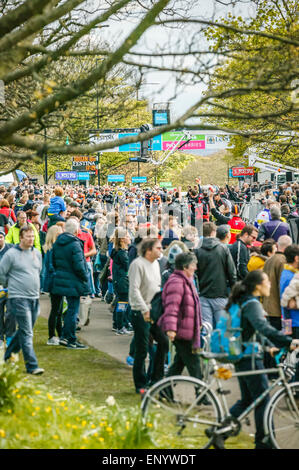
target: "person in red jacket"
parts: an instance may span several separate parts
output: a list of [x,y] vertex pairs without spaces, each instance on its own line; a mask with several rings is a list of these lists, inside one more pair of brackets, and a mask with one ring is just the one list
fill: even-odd
[[[0,214],[2,214],[7,217],[10,226],[16,223],[17,222],[15,214],[12,208],[10,208],[10,206],[7,200],[6,199],[2,199],[0,202]],[[8,229],[5,225],[5,234],[9,233],[8,232]]]
[[228,224],[231,228],[231,237],[230,244],[233,244],[236,240],[239,235],[246,224],[241,218],[239,215],[239,209],[237,205],[233,205],[232,208],[232,216],[231,220],[227,222]]
[[231,216],[226,216],[222,214],[216,209],[215,204],[213,198],[213,193],[209,197],[209,203],[212,215],[213,215],[218,223],[222,224],[226,224],[230,226],[231,238],[229,243],[230,245],[234,244],[246,224],[239,215],[239,208],[237,204],[232,204]]

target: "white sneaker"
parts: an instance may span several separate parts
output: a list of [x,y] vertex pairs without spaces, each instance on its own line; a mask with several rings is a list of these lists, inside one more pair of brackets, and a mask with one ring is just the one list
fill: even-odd
[[33,375],[40,375],[44,373],[44,369],[42,368],[37,368],[35,369],[31,372],[29,372]]
[[115,334],[118,335],[130,335],[134,333],[130,331],[129,331],[124,327],[120,330],[117,330]]
[[48,339],[47,344],[48,345],[54,345],[58,346],[59,344],[59,338],[58,338],[54,336],[52,338]]

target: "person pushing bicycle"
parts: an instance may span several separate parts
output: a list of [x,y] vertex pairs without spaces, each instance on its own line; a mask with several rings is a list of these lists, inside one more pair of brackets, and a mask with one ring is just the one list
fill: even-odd
[[[270,345],[270,353],[272,356],[280,350],[278,348],[287,348],[294,351],[299,345],[299,341],[285,335],[280,331],[271,326],[266,319],[266,314],[263,309],[262,305],[259,301],[259,297],[269,297],[271,284],[266,273],[258,270],[250,272],[242,281],[236,283],[233,288],[226,309],[227,311],[232,304],[236,303],[240,305],[247,303],[242,307],[241,314],[242,342],[247,342],[251,341],[256,332],[265,337]],[[241,394],[241,399],[236,402],[230,409],[230,414],[236,418],[268,388],[268,380],[266,374],[261,374],[238,377]],[[271,448],[265,440],[263,421],[264,413],[265,409],[270,397],[267,394],[265,398],[255,409],[255,423],[256,427],[255,440],[255,449]],[[252,361],[252,357],[245,357],[235,364],[235,368],[237,372],[252,370],[260,370],[264,369],[262,355],[256,355]],[[222,437],[217,436],[215,443],[217,447],[223,447]]]

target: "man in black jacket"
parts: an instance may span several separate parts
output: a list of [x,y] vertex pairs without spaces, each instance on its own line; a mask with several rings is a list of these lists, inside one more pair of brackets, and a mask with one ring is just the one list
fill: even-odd
[[232,257],[236,267],[238,280],[243,280],[248,273],[247,265],[249,261],[249,251],[248,247],[257,239],[258,232],[256,228],[252,225],[246,225],[242,230],[240,236],[234,244],[229,246]]
[[204,238],[201,247],[195,251],[198,262],[197,267],[197,272],[203,321],[209,322],[214,328],[217,322],[220,311],[225,308],[228,298],[228,286],[231,288],[237,280],[236,269],[228,247],[222,243],[216,237],[216,225],[211,222],[203,223],[203,234]]
[[57,295],[66,296],[68,307],[65,316],[64,325],[60,342],[61,345],[66,346],[70,349],[88,349],[88,347],[77,341],[76,334],[76,322],[80,306],[80,296],[87,296],[90,292],[90,288],[88,280],[88,270],[83,249],[83,242],[77,237],[79,230],[79,225],[78,221],[72,218],[67,221],[65,225],[65,232],[59,235],[53,246],[53,264],[55,271],[52,293]]

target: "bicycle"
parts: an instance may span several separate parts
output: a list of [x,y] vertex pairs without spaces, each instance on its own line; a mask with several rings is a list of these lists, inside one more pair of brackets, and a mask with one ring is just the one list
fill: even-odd
[[[243,420],[248,422],[248,415],[274,388],[278,387],[276,393],[271,397],[264,414],[264,425],[265,435],[275,449],[299,449],[299,382],[289,383],[290,377],[294,375],[294,369],[288,365],[278,363],[285,350],[281,351],[276,357],[277,368],[239,372],[233,372],[228,368],[216,362],[217,355],[206,352],[200,354],[210,361],[212,366],[210,370],[215,375],[209,383],[192,377],[182,376],[167,377],[153,385],[147,392],[143,399],[141,407],[144,418],[152,423],[152,436],[158,448],[160,435],[165,443],[165,434],[170,448],[199,448],[206,449],[215,444],[215,437],[220,436],[227,437],[236,436],[240,433]],[[239,376],[275,373],[279,376],[269,386],[238,418],[234,418],[229,412],[226,396],[230,391],[224,389],[221,380]]]

